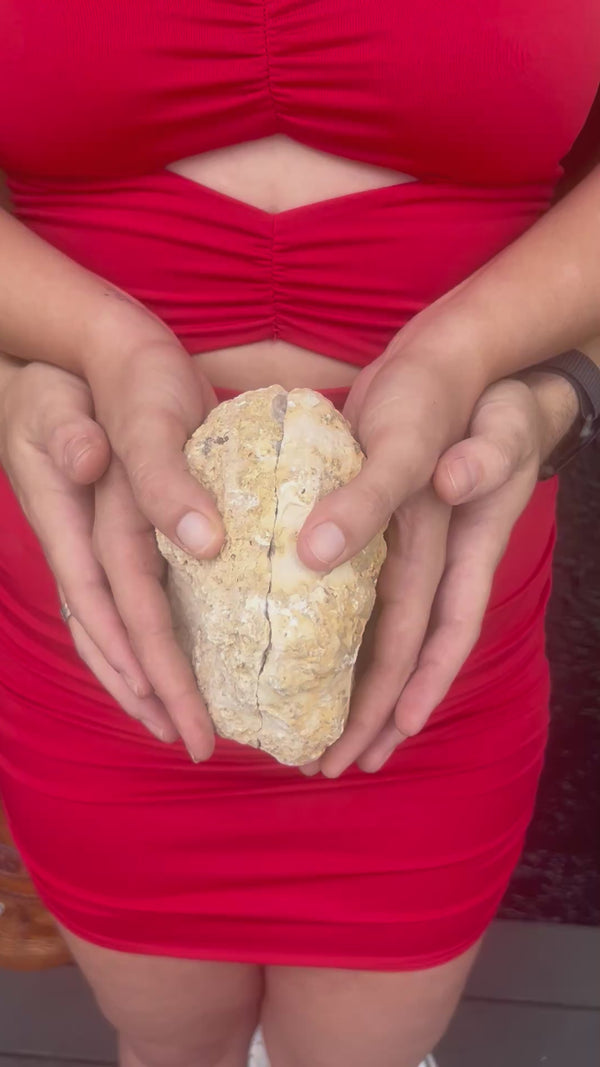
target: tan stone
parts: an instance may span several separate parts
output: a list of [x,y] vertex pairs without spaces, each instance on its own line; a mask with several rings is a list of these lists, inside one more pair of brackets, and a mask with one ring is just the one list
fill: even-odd
[[296,552],[296,536],[316,501],[357,474],[365,459],[344,418],[327,399],[313,390],[270,387],[245,393],[216,407],[185,447],[190,470],[214,496],[225,523],[226,541],[216,560],[198,562],[158,533],[159,548],[170,564],[168,588],[175,620],[215,726],[220,735],[266,750],[282,763],[297,765],[318,757],[342,732],[347,716],[355,661],[366,624],[374,604],[376,580],[385,555],[384,535],[378,534],[362,552],[326,576],[304,567]]

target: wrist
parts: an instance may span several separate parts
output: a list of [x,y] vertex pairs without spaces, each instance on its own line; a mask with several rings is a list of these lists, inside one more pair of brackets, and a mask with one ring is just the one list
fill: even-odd
[[558,375],[536,370],[532,370],[520,376],[530,389],[537,404],[540,416],[541,440],[541,461],[545,461],[571,429],[580,415],[579,401],[576,391],[568,380]]
[[155,314],[119,290],[107,288],[104,294],[104,304],[100,307],[83,340],[77,373],[90,382],[100,373],[105,374],[156,346],[178,348],[184,351],[174,334]]
[[436,377],[448,394],[469,406],[469,417],[476,401],[486,388],[496,380],[493,376],[492,364],[487,355],[476,320],[466,315],[457,315],[452,308],[448,307],[452,293],[447,295],[415,316],[393,339],[387,351],[387,356],[413,362]]
[[[558,352],[565,351],[576,345],[586,352],[587,344],[582,346],[582,337],[597,337],[596,363],[600,357],[600,319],[595,329],[589,329],[588,319],[574,322],[555,298],[556,314],[552,316],[542,308],[530,306],[525,316],[522,300],[514,290],[514,280],[510,273],[499,276],[497,266],[504,253],[491,260],[416,315],[395,337],[391,345],[419,344],[437,360],[446,350],[448,359],[454,361],[459,369],[466,364],[477,377],[482,389],[517,372],[548,360]],[[600,307],[597,298],[593,307]]]

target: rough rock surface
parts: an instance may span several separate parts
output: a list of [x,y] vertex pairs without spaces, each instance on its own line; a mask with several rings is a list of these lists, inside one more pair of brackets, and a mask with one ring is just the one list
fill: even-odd
[[354,665],[364,630],[373,607],[377,577],[386,552],[382,533],[354,558],[323,577],[303,566],[296,553],[296,536],[316,500],[355,476],[365,458],[342,416],[325,397],[309,389],[286,390],[275,385],[243,394],[216,407],[185,447],[190,470],[214,496],[225,523],[226,541],[216,560],[198,562],[158,533],[159,548],[169,563],[169,594],[177,625],[217,731],[223,736],[266,750],[282,763],[297,765],[318,757],[341,733],[347,715]]

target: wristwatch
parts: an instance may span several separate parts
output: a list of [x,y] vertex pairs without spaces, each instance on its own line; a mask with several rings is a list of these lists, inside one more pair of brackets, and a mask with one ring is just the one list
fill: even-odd
[[600,370],[593,361],[578,350],[570,350],[529,369],[546,373],[556,374],[568,380],[574,389],[578,397],[580,413],[570,431],[565,435],[542,465],[539,477],[544,480],[554,476],[582,450],[593,442],[600,434]]

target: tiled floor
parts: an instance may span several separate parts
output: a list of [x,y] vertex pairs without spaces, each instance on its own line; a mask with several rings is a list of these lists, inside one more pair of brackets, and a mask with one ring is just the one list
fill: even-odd
[[[600,928],[508,922],[495,923],[471,979],[465,999],[449,1031],[436,1053],[440,1067],[598,1067],[600,1060]],[[79,1067],[115,1063],[114,1039],[99,1015],[85,986],[73,968],[63,968],[48,972],[28,975],[0,972],[0,1067]]]

